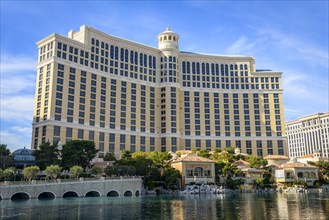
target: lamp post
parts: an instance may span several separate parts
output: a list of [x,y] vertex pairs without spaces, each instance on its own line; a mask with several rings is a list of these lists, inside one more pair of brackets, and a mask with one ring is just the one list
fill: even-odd
[[17,172],[18,171],[13,171],[14,175],[14,181],[15,183]]

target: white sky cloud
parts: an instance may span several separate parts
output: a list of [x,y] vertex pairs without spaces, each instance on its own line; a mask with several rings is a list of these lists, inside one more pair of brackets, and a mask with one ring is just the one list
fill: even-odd
[[12,151],[21,148],[25,146],[30,148],[31,142],[31,131],[32,133],[31,125],[33,118],[34,96],[35,78],[36,72],[35,63],[36,59],[25,55],[15,55],[3,53],[1,55],[1,74],[0,89],[1,93],[0,108],[0,119],[1,123],[0,136],[0,144],[7,144]]
[[14,121],[18,121],[25,120],[32,121],[33,119],[34,95],[26,96],[20,95],[22,96],[16,96],[8,98],[2,99],[1,101],[0,116],[1,120]]
[[[31,133],[22,135],[21,133],[16,133],[16,131],[10,130],[1,130],[0,135],[1,144],[6,144],[11,151],[12,152],[17,149],[24,148],[22,147],[30,148],[31,144],[31,138],[30,140]],[[30,127],[30,131],[32,132],[32,130]]]
[[270,38],[273,43],[278,47],[286,51],[285,56],[292,56],[296,59],[303,59],[318,65],[321,65],[328,68],[328,61],[329,59],[328,48],[324,49],[314,45],[312,45],[312,42],[308,42],[303,40],[298,37],[273,29],[259,29],[259,34]]
[[38,60],[34,57],[23,55],[19,55],[15,56],[10,54],[5,53],[1,53],[1,57],[0,64],[1,75],[10,73],[14,72],[31,71],[35,71],[36,67],[36,60]]
[[1,96],[4,97],[4,96],[8,97],[12,95],[20,94],[21,93],[25,93],[26,95],[26,91],[32,91],[35,89],[30,85],[34,85],[36,81],[35,82],[35,78],[34,74],[32,75],[26,75],[22,74],[16,75],[18,74],[12,75],[7,75],[3,74],[1,77],[1,85],[0,83]]

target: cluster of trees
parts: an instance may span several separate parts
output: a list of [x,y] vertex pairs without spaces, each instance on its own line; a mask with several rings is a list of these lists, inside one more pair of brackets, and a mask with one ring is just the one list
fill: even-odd
[[76,166],[80,166],[84,168],[88,167],[92,159],[96,156],[98,152],[93,141],[81,140],[72,140],[63,145],[61,152],[58,148],[57,143],[52,145],[48,142],[45,143],[39,146],[40,149],[34,150],[33,154],[36,159],[36,165],[43,171],[47,166],[54,165],[59,165],[65,169],[69,169],[71,167]]
[[10,150],[7,147],[7,145],[1,144],[0,145],[0,169],[5,169],[11,166],[12,164],[12,159]]
[[[74,178],[78,178],[84,171],[87,167],[89,174],[96,176],[106,175],[109,176],[143,176],[144,185],[150,189],[161,185],[168,189],[175,189],[179,186],[178,181],[181,173],[170,166],[171,155],[167,152],[138,152],[132,153],[128,151],[123,151],[120,160],[117,160],[113,153],[108,153],[103,157],[104,161],[114,161],[113,166],[107,166],[104,170],[99,167],[93,167],[89,169],[91,160],[97,155],[98,151],[95,147],[94,141],[74,140],[66,143],[60,151],[58,148],[57,143],[53,144],[47,142],[39,146],[33,153],[36,159],[36,166],[25,167],[23,171],[19,171],[12,167],[12,160],[10,151],[6,145],[0,145],[0,180],[12,180],[24,178],[30,180],[34,179],[38,174],[41,169],[49,180],[57,178],[61,175],[63,170],[69,170]],[[210,159],[216,162],[215,166],[216,174],[216,181],[218,184],[221,177],[228,188],[234,189],[243,183],[241,179],[231,178],[240,172],[235,162],[240,159],[247,161],[252,168],[264,168],[265,172],[264,177],[255,180],[255,186],[263,188],[275,182],[270,170],[266,168],[267,162],[268,161],[259,156],[249,155],[238,155],[234,153],[234,148],[230,147],[222,151],[218,150],[211,152],[207,150],[197,149],[192,152],[202,157]],[[320,179],[325,179],[329,177],[329,162],[320,161],[316,163],[310,161],[309,164],[319,167]]]
[[168,152],[152,152],[148,153],[144,152],[138,152],[132,153],[129,151],[123,151],[122,156],[120,160],[116,160],[114,156],[109,153],[104,157],[105,159],[110,158],[115,161],[113,166],[107,166],[104,170],[107,176],[133,176],[135,175],[143,177],[144,184],[148,189],[152,189],[157,186],[162,186],[167,189],[177,189],[179,186],[180,171],[176,170],[170,166],[170,161],[172,157]]
[[[33,153],[36,159],[36,165],[27,167],[22,170],[16,170],[12,167],[8,167],[5,169],[0,169],[0,180],[14,180],[14,175],[19,175],[21,179],[33,180],[39,175],[41,170],[45,174],[47,179],[55,179],[63,175],[71,174],[74,178],[78,178],[83,172],[88,170],[89,175],[93,175],[98,177],[102,175],[113,176],[142,176],[145,186],[152,190],[156,186],[161,185],[168,189],[174,189],[178,188],[178,181],[180,174],[178,171],[170,167],[171,154],[167,152],[150,152],[152,153],[138,152],[132,153],[128,151],[123,151],[121,159],[117,160],[113,153],[108,153],[103,157],[104,161],[114,161],[114,166],[107,166],[104,170],[99,167],[93,167],[89,169],[91,160],[96,156],[98,151],[93,141],[74,140],[66,143],[61,150],[59,150],[57,144],[51,144],[48,142],[41,145]],[[2,148],[1,155],[10,155],[10,151]],[[70,170],[67,172],[63,173],[62,170]]]
[[[19,180],[23,178],[30,180],[34,179],[38,175],[40,170],[46,174],[48,178],[52,179],[57,178],[60,174],[62,170],[70,170],[70,172],[74,177],[78,177],[82,173],[84,169],[90,166],[90,162],[97,154],[98,150],[97,150],[93,141],[79,140],[74,140],[68,142],[64,145],[62,151],[58,149],[57,143],[53,144],[47,142],[39,146],[39,149],[33,151],[33,156],[35,156],[36,161],[36,165],[27,167],[22,170],[18,170],[12,167],[12,160],[10,151],[6,145],[0,145],[0,180]],[[96,168],[89,170],[94,173],[97,168]]]

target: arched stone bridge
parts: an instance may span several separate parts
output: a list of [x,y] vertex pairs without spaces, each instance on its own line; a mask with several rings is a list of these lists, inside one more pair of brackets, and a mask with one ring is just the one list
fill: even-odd
[[107,179],[87,180],[65,181],[63,180],[55,182],[33,182],[26,184],[0,185],[0,200],[9,199],[29,199],[36,198],[40,199],[45,198],[54,198],[77,197],[88,197],[95,196],[93,197],[104,196],[126,196],[139,195],[142,190],[142,179],[137,177],[133,178]]

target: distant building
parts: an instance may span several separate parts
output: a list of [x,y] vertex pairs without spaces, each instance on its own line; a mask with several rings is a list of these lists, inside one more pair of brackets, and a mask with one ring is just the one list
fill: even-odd
[[287,141],[288,145],[289,157],[293,157],[300,158],[306,155],[317,153],[320,153],[319,157],[329,158],[329,113],[319,113],[303,117],[302,117],[297,120],[286,122],[286,129]]
[[321,156],[321,152],[318,150],[317,150],[312,154],[305,155],[296,159],[298,160],[296,161],[303,163],[314,162],[316,163],[320,161],[327,161],[328,163],[328,158],[324,157]]
[[12,154],[13,162],[13,166],[17,168],[23,168],[27,166],[31,166],[36,164],[36,161],[34,156],[32,155],[33,151],[24,147],[23,149],[19,149],[13,152]]
[[56,34],[52,34],[37,42],[39,51],[38,58],[32,141],[32,148],[36,149],[45,141],[55,142],[59,140],[64,144],[70,140],[81,139],[94,141],[101,157],[110,151],[118,156],[122,150],[137,151],[163,151],[192,150],[198,148],[212,150],[230,147],[240,148],[242,153],[264,156],[270,154],[287,155],[286,144],[281,76],[282,72],[256,69],[255,60],[252,56],[207,54],[179,51],[179,35],[168,28],[158,35],[158,48],[153,47],[109,35],[84,24],[79,31],[70,31],[67,37]]

